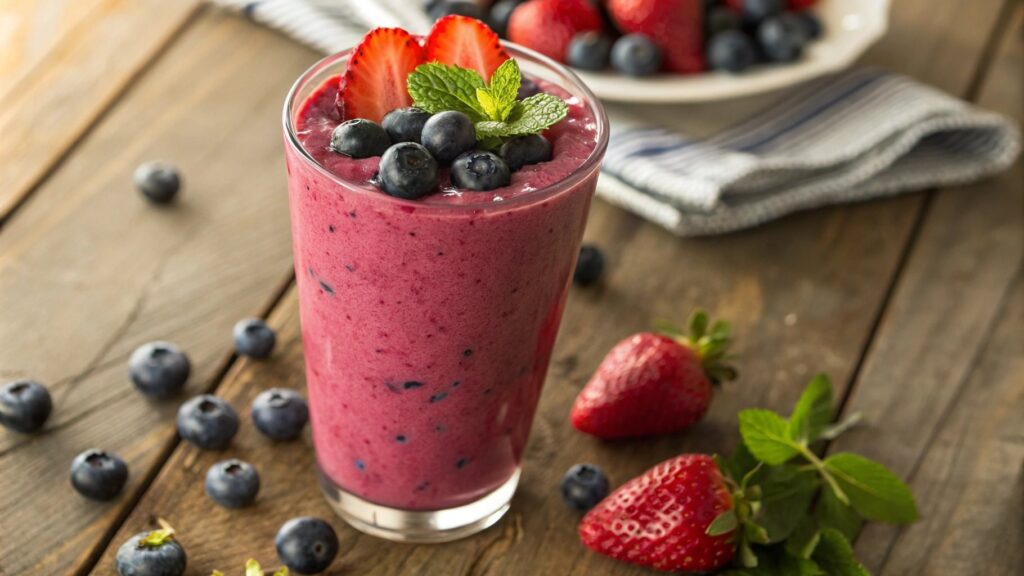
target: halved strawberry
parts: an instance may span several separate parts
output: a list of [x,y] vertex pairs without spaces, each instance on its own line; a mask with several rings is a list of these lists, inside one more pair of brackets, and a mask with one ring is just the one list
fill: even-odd
[[407,88],[407,77],[416,67],[425,62],[424,51],[417,39],[404,30],[395,28],[378,28],[369,32],[351,56],[342,84],[345,88],[341,98],[343,106],[342,114],[346,118],[365,118],[379,123],[390,110],[412,105],[412,101]]
[[458,15],[450,15],[437,20],[425,42],[426,61],[437,61],[443,64],[454,65],[475,70],[486,80],[490,79],[491,74],[504,62],[510,58],[501,46],[498,35],[480,20]]

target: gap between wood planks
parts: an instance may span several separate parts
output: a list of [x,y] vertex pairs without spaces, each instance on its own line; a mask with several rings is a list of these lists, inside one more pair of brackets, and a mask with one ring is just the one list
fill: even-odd
[[[887,286],[880,306],[877,310],[860,355],[854,365],[843,394],[836,408],[836,415],[843,415],[866,360],[869,356],[880,326],[892,301],[893,295],[908,261],[919,239],[937,193],[939,189],[933,188],[921,193],[923,197],[906,242],[903,247],[897,264]],[[979,56],[978,64],[963,96],[967,102],[976,103],[983,87],[994,66],[998,50],[1005,36],[1012,31],[1014,9],[1019,6],[1019,0],[1004,0],[991,35],[988,38]],[[826,453],[831,444],[830,440],[819,450]],[[977,358],[977,353],[972,360],[972,367]]]
[[[131,90],[138,79],[146,73],[151,64],[159,60],[178,39],[199,17],[207,9],[205,1],[195,5],[177,27],[170,31],[162,43],[158,46],[145,58],[138,62],[134,69],[123,77],[116,93],[103,102],[99,106],[78,132],[71,136],[64,147],[54,151],[52,158],[43,165],[39,175],[28,183],[24,191],[14,198],[5,213],[0,203],[0,234],[5,226],[61,166],[70,156],[67,151],[72,150],[90,134],[124,98]],[[18,86],[12,86],[11,91],[15,90]],[[31,74],[31,69],[24,76]]]

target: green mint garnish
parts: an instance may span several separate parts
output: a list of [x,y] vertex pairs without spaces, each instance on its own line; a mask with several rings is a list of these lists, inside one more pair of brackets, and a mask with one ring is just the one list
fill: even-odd
[[520,101],[517,96],[521,81],[521,73],[515,59],[508,59],[496,70],[488,84],[475,70],[433,62],[419,66],[409,75],[407,83],[414,105],[431,113],[453,110],[464,113],[474,121],[478,139],[493,143],[496,139],[540,133],[565,118],[569,107],[561,98],[543,92]]
[[158,548],[174,540],[174,530],[169,528],[165,528],[149,532],[146,536],[139,540],[138,547],[141,548]]
[[[826,375],[817,375],[808,385],[788,418],[769,410],[755,409],[741,411],[739,415],[741,442],[731,458],[715,457],[733,497],[733,508],[719,515],[705,530],[710,535],[734,535],[737,542],[737,568],[723,573],[729,576],[757,576],[763,574],[796,574],[810,576],[867,576],[868,572],[855,558],[850,544],[866,519],[904,525],[919,518],[916,503],[908,486],[881,464],[852,453],[836,453],[823,458],[809,446],[816,441],[833,439],[859,419],[857,414],[841,423],[833,423],[834,399],[832,384]],[[690,327],[693,334],[707,333],[707,319],[695,318]]]

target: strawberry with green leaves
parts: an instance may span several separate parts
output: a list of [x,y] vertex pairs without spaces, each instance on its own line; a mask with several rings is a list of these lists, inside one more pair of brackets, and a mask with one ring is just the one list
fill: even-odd
[[739,416],[742,442],[730,459],[688,454],[666,461],[616,490],[580,521],[581,541],[591,549],[614,558],[662,570],[711,571],[730,565],[729,576],[763,576],[786,574],[805,576],[865,576],[869,573],[854,557],[851,543],[866,520],[900,524],[914,522],[919,516],[910,488],[882,465],[852,453],[838,453],[822,458],[810,447],[820,441],[833,439],[857,421],[856,416],[842,423],[833,424],[832,386],[827,376],[819,375],[809,383],[788,419],[766,409],[743,410]]
[[663,326],[663,333],[640,333],[623,340],[608,353],[591,379],[577,397],[571,412],[571,423],[580,431],[605,439],[659,435],[683,430],[701,420],[709,408],[713,393],[713,384],[735,378],[736,370],[726,364],[729,341],[729,326],[721,320],[710,326],[707,315],[699,310],[691,318],[686,335],[671,326]]

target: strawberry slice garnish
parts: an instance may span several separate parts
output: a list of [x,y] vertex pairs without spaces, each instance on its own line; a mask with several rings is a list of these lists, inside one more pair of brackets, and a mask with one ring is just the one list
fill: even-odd
[[412,101],[407,88],[407,77],[418,66],[426,62],[423,49],[416,38],[404,30],[395,28],[377,28],[367,34],[351,56],[342,84],[344,91],[341,97],[343,118],[363,118],[378,122],[391,110],[412,105]]
[[426,60],[449,65],[456,65],[477,71],[485,80],[489,80],[491,75],[509,56],[501,46],[498,35],[480,20],[459,15],[449,15],[436,22],[425,42]]

